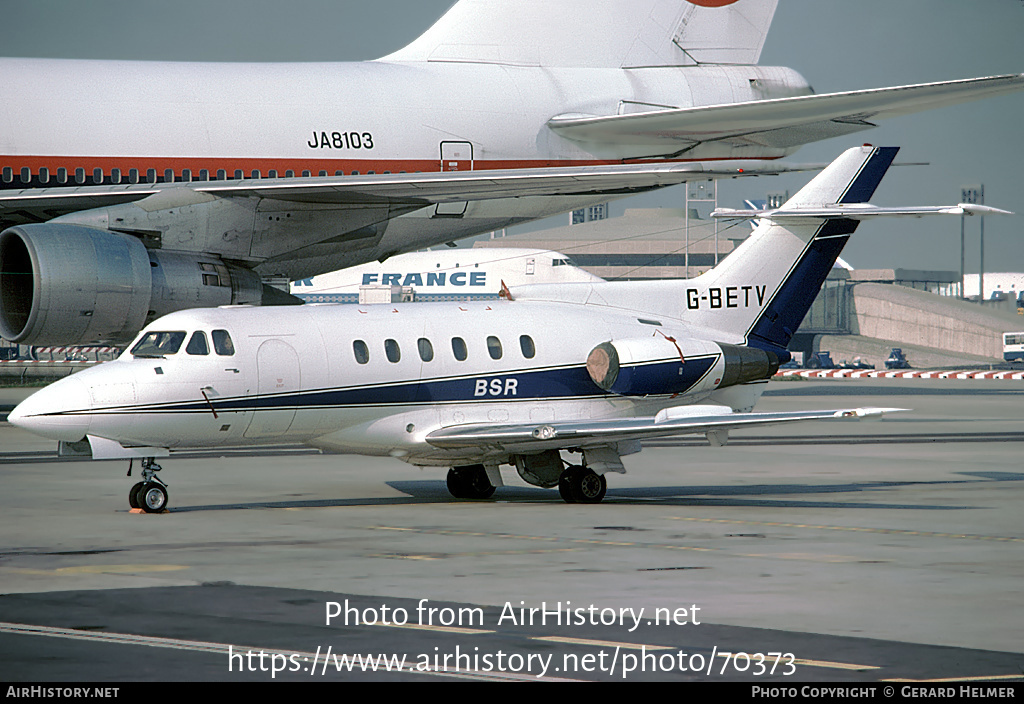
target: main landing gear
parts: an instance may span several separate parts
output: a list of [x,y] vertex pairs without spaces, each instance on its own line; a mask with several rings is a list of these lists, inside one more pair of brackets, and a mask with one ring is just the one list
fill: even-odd
[[604,475],[599,475],[586,467],[578,465],[570,465],[561,474],[558,481],[559,492],[563,500],[567,503],[595,504],[601,502],[605,496],[607,488],[607,482]]
[[[557,484],[561,498],[567,503],[592,504],[600,503],[606,495],[607,483],[605,476],[598,474],[586,466],[572,465],[559,470],[564,464],[557,454],[551,457],[552,462],[546,465],[535,463],[530,465],[527,471],[520,471],[521,476],[534,486],[553,487]],[[496,489],[490,481],[483,465],[450,468],[447,477],[447,487],[452,496],[458,499],[484,500],[492,497]],[[544,475],[538,476],[535,471],[543,471]]]
[[[148,513],[159,513],[165,510],[168,502],[167,485],[156,476],[156,472],[161,471],[161,467],[151,458],[144,458],[142,471],[143,481],[133,485],[129,493],[129,503],[132,509],[141,509]],[[129,477],[131,473],[131,464],[129,470]]]
[[458,467],[450,469],[447,476],[447,487],[452,496],[456,498],[482,500],[490,498],[495,493],[495,488],[488,478],[483,464],[464,467]]

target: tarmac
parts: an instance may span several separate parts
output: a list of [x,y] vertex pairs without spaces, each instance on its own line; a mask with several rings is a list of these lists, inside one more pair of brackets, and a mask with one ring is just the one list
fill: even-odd
[[[554,491],[528,486],[510,469],[491,501],[457,501],[446,492],[443,470],[411,468],[396,460],[322,455],[300,447],[180,455],[162,462],[171,511],[158,515],[128,513],[126,463],[56,459],[53,446],[0,421],[0,681],[63,682],[341,680],[740,680],[752,683],[918,681],[1020,682],[1024,679],[1023,522],[1024,380],[862,379],[774,380],[758,411],[877,406],[913,409],[875,422],[819,422],[736,433],[728,446],[716,449],[697,437],[656,441],[626,459],[627,475],[610,475],[607,498],[600,506],[565,505]],[[26,392],[0,389],[0,419]]]

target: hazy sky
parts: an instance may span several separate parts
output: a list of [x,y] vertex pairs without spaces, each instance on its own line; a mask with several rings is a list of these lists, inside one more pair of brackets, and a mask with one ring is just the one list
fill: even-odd
[[[422,32],[453,3],[449,0],[287,0],[181,0],[154,2],[147,0],[0,0],[5,32],[0,53],[7,56],[230,61],[341,61],[373,59],[400,47]],[[825,92],[1024,72],[1024,1],[1014,0],[781,0],[760,63],[788,66],[804,74],[818,92]],[[873,201],[882,205],[925,205],[957,202],[961,184],[984,182],[987,204],[1024,213],[1024,189],[1018,169],[1024,161],[1024,92],[883,122],[881,128],[804,147],[788,160],[795,162],[828,162],[847,147],[866,142],[903,147],[898,161],[930,162],[930,166],[897,168],[890,172]],[[862,268],[894,267],[954,270],[959,268],[959,218],[866,223],[846,248],[843,258]],[[1024,271],[1024,216],[986,219],[986,271]],[[721,205],[738,206],[743,197],[763,197],[767,191],[798,190],[806,175],[725,182],[720,189]],[[613,215],[626,207],[681,206],[682,191],[671,189],[613,204]],[[976,271],[978,262],[978,220],[968,220],[968,271]]]

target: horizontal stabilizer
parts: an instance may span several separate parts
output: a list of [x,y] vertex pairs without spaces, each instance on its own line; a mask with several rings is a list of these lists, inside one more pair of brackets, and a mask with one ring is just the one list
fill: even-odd
[[874,217],[922,217],[930,215],[968,215],[972,216],[999,215],[1013,215],[1013,212],[987,206],[972,204],[960,204],[953,206],[895,207],[880,207],[867,204],[852,204],[816,208],[812,207],[751,210],[718,208],[710,216],[717,219],[735,219],[768,218],[776,222],[806,218],[842,218],[854,220],[862,220]]
[[703,142],[720,142],[737,146],[756,146],[783,149],[793,148],[809,142],[845,135],[873,127],[876,121],[1024,89],[1024,73],[990,77],[739,103],[600,117],[561,116],[550,119],[548,126],[561,136],[575,141],[664,147],[674,152]]
[[815,411],[760,413],[734,413],[727,407],[701,406],[682,406],[661,411],[657,416],[650,417],[568,422],[508,424],[473,424],[447,427],[430,433],[425,439],[433,446],[445,449],[475,448],[485,446],[498,447],[511,452],[527,452],[566,448],[575,448],[672,436],[733,430],[754,426],[812,420],[836,420],[878,417],[888,413],[909,410],[894,408],[861,408]]

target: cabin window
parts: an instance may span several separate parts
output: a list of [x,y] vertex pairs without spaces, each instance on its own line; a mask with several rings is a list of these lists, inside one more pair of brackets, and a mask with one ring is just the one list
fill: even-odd
[[461,361],[466,361],[468,354],[468,350],[464,338],[456,337],[452,339],[452,349],[456,360]]
[[191,169],[184,169],[182,172],[182,181],[187,183],[192,181],[192,173]]
[[41,183],[48,183],[50,178],[49,169],[45,167],[39,169],[38,176]]
[[302,177],[311,177],[311,171],[309,170],[304,170],[300,173],[302,173]]
[[197,356],[204,356],[209,355],[209,349],[205,333],[201,331],[197,331],[192,335],[186,348],[187,354]]
[[132,184],[137,184],[139,181],[139,170],[135,168],[131,168],[129,171],[129,182]]
[[226,170],[222,169],[217,169],[216,176],[217,180],[221,181],[226,180],[227,177]]
[[279,176],[277,170],[270,170],[268,173],[268,178],[275,179]]
[[159,332],[151,332],[145,335],[141,341],[132,348],[131,355],[139,357],[161,357],[176,354],[184,341],[186,335],[185,331],[163,331]]
[[67,183],[68,177],[68,173],[66,168],[61,167],[57,169],[57,181],[62,184]]
[[392,339],[387,339],[385,342],[385,350],[387,358],[391,363],[398,363],[401,358],[400,348],[398,342]]
[[102,184],[104,180],[104,173],[102,168],[93,168],[93,184]]
[[523,356],[527,359],[533,359],[536,353],[536,350],[534,342],[530,336],[526,335],[522,335],[520,338],[520,345]]
[[487,346],[490,357],[494,360],[500,360],[502,357],[502,346],[500,340],[494,336],[489,336],[487,339]]
[[167,183],[172,183],[175,181],[175,177],[173,169],[164,169],[164,181]]
[[2,178],[4,183],[11,183],[13,180],[13,169],[8,166],[3,168],[2,173]]
[[22,183],[29,183],[31,180],[31,170],[27,167],[23,167],[20,171],[20,179]]
[[242,180],[244,177],[243,171],[241,169],[238,169],[234,170],[234,179],[237,180]]
[[79,167],[75,169],[75,179],[76,183],[80,184],[84,184],[86,179],[85,172],[84,168]]
[[369,352],[368,347],[364,341],[360,340],[355,340],[353,343],[353,349],[356,361],[360,364],[367,364],[369,361]]
[[233,356],[235,353],[235,348],[228,331],[222,330],[212,330],[212,336],[215,352],[220,356]]
[[209,181],[210,177],[209,170],[207,169],[201,169],[199,172],[199,181]]
[[256,169],[255,169],[251,171],[251,178],[255,179],[259,179],[261,178],[261,174],[260,170]]
[[147,176],[146,176],[148,183],[153,184],[157,182],[157,173],[155,169],[151,168],[147,170]]
[[432,361],[434,354],[432,344],[427,338],[420,338],[418,341],[418,349],[420,357],[423,362],[428,362]]

